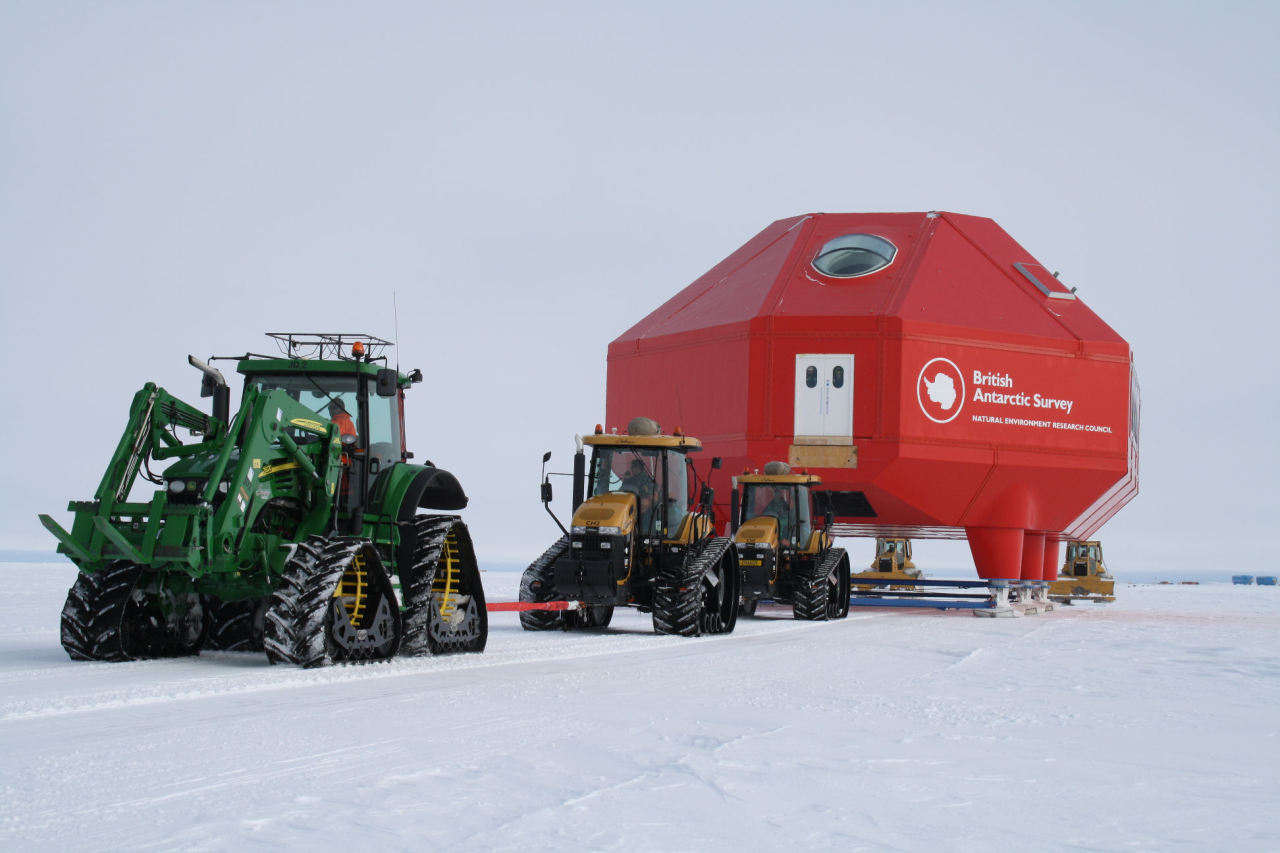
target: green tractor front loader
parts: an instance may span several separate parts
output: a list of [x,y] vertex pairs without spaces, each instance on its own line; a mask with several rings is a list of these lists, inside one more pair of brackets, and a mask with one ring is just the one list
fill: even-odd
[[[404,439],[403,393],[423,376],[386,367],[388,341],[362,334],[270,333],[283,354],[232,357],[244,379],[240,409],[230,413],[230,390],[220,371],[191,355],[188,360],[203,373],[202,395],[214,398],[208,415],[149,382],[134,397],[127,426],[93,499],[68,504],[74,518],[69,532],[46,514],[39,518],[80,571],[62,611],[61,642],[72,659],[112,661],[197,654],[204,649],[263,650],[271,662],[309,666],[388,659],[394,656],[483,651],[488,636],[485,602],[470,536],[458,515],[419,512],[464,509],[468,500],[458,480],[444,469],[411,463]],[[140,477],[158,487],[146,501],[132,498]]]

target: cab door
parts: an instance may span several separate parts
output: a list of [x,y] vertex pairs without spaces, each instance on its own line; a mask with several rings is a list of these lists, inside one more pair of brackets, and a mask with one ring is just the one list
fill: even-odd
[[794,433],[797,443],[829,444],[852,444],[854,356],[850,354],[801,354],[796,357]]

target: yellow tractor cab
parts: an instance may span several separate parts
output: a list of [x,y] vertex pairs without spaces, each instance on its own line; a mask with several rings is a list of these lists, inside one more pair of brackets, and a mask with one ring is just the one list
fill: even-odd
[[819,477],[806,473],[794,473],[788,465],[778,461],[767,463],[763,473],[745,473],[735,478],[735,490],[731,497],[733,538],[742,574],[742,613],[754,616],[759,600],[792,604],[794,618],[808,620],[840,619],[847,616],[849,605],[849,561],[844,549],[835,547],[829,532],[830,517],[813,522],[813,487],[822,483]]
[[[912,548],[910,539],[885,537],[876,539],[876,552],[872,562],[867,570],[853,575],[853,581],[856,585],[859,578],[873,579],[878,581],[891,580],[903,580],[907,585],[894,585],[890,589],[913,589],[909,582],[921,578],[922,574],[912,561]],[[871,586],[863,585],[858,588],[863,591],[870,590]]]
[[1107,570],[1103,562],[1102,549],[1099,540],[1086,541],[1071,541],[1067,543],[1065,560],[1057,580],[1050,585],[1049,595],[1052,600],[1068,604],[1078,601],[1114,602],[1114,579]]

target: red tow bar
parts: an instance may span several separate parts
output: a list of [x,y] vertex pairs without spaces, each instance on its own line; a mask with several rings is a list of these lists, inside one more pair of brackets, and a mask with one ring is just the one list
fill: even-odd
[[496,602],[486,604],[487,612],[512,611],[563,611],[580,609],[580,602],[572,601],[523,602]]

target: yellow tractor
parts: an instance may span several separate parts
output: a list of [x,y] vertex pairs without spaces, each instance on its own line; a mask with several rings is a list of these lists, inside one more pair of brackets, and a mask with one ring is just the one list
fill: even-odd
[[[904,581],[906,585],[893,585],[890,589],[913,589],[909,582],[922,578],[921,572],[912,561],[911,539],[903,538],[876,538],[876,554],[868,569],[853,575],[853,583],[857,584],[859,577],[877,581],[894,580]],[[857,587],[863,592],[874,588],[868,584]]]
[[[687,636],[731,633],[735,627],[739,604],[739,578],[736,556],[729,538],[714,536],[713,491],[704,481],[699,489],[689,454],[701,450],[700,440],[679,433],[663,435],[658,424],[649,418],[634,418],[625,435],[607,434],[599,427],[581,441],[593,451],[587,464],[581,446],[575,458],[573,514],[568,530],[556,520],[564,535],[526,569],[520,585],[521,625],[526,630],[606,628],[616,606],[634,606],[642,612],[651,612],[655,632]],[[542,501],[550,513],[551,484],[543,472]],[[721,460],[714,458],[710,468],[718,468]]]
[[811,488],[822,483],[816,475],[794,473],[784,462],[769,462],[762,473],[744,474],[736,478],[737,486],[730,503],[735,546],[742,575],[742,613],[754,616],[760,599],[791,603],[795,618],[807,620],[842,619],[848,615],[850,600],[850,567],[845,549],[835,547],[829,532],[830,516],[818,527],[813,522]]
[[1077,601],[1114,602],[1114,579],[1107,570],[1103,562],[1102,549],[1099,540],[1086,541],[1071,541],[1067,543],[1065,560],[1057,580],[1050,585],[1049,594],[1051,600],[1067,604]]

